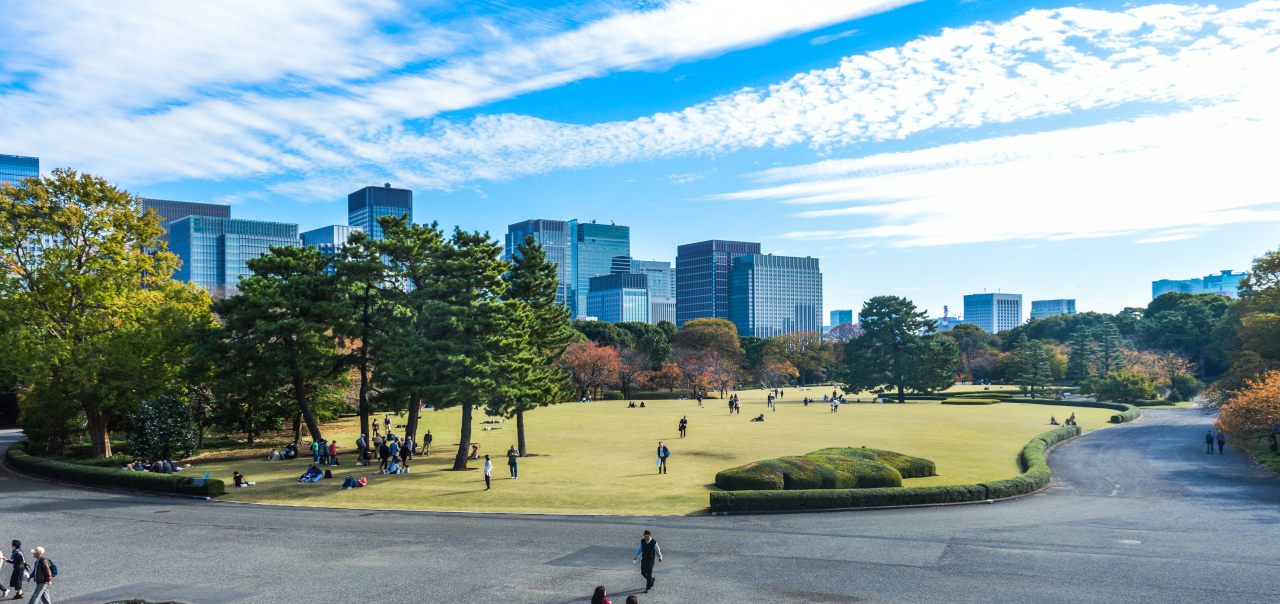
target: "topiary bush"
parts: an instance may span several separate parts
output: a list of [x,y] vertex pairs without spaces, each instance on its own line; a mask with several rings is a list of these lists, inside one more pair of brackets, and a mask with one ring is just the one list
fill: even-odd
[[945,400],[940,404],[949,405],[990,405],[999,403],[1002,401],[996,399],[974,398],[954,398]]
[[912,477],[936,475],[936,467],[931,461],[887,451],[859,448],[828,448],[801,456],[789,457],[760,461],[722,471],[716,475],[715,485],[720,488],[733,491],[754,490],[858,489],[901,486],[903,477]]
[[142,402],[130,418],[131,428],[126,446],[131,455],[147,459],[171,459],[188,457],[197,447],[197,429],[186,403],[174,396],[164,395],[152,400]]
[[952,398],[964,398],[1005,399],[1010,398],[1014,395],[1006,392],[1000,392],[983,391],[979,392],[974,392],[955,394]]
[[199,486],[192,484],[193,478],[199,477],[192,471],[188,476],[129,471],[71,463],[27,454],[27,441],[21,441],[10,446],[6,452],[6,460],[11,467],[26,473],[63,481],[93,486],[111,487],[134,490],[204,496],[216,496],[225,494],[225,484],[219,479],[209,479]]

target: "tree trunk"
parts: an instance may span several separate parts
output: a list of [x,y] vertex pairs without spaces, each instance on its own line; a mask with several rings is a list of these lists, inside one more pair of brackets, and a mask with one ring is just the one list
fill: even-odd
[[293,421],[293,432],[294,436],[292,444],[299,445],[301,441],[301,412],[295,414]]
[[518,438],[518,452],[521,457],[525,456],[527,453],[524,424],[523,411],[517,411],[516,415]]
[[368,355],[367,334],[369,330],[366,327],[365,334],[361,339],[360,387],[359,394],[358,410],[360,421],[361,434],[367,436],[370,432],[369,419],[370,411],[367,394],[368,390]]
[[411,393],[409,402],[408,417],[406,424],[406,438],[411,438],[416,444],[417,440],[416,435],[420,412],[421,398],[419,394],[415,393]]
[[297,398],[302,416],[305,421],[313,442],[319,442],[322,436],[313,412],[306,397],[306,389],[301,375],[295,375],[293,380],[295,393]]
[[905,400],[904,389],[902,385],[899,385],[897,389],[898,393],[898,400],[899,404],[905,404]]
[[198,450],[203,449],[203,445],[205,437],[205,433],[206,427],[202,424],[197,424],[197,444],[196,449]]
[[469,451],[472,426],[472,405],[469,403],[462,403],[462,419],[458,452],[455,458],[455,464],[452,470],[467,470],[467,458]]
[[86,410],[87,425],[94,457],[111,457],[112,453],[107,427],[113,414],[109,412],[93,411]]

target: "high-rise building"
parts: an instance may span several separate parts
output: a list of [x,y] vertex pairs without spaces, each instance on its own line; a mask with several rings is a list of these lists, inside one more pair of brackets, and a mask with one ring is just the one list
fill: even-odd
[[574,279],[573,251],[572,238],[577,234],[568,221],[533,219],[509,225],[505,239],[504,258],[511,261],[517,252],[517,246],[523,244],[527,236],[533,236],[543,249],[549,261],[556,264],[558,284],[556,299],[557,304],[571,304],[571,292]]
[[764,255],[758,253],[737,256],[733,261],[730,288],[729,318],[736,326],[740,336],[773,337],[799,331],[821,332],[823,325],[822,316],[822,279],[817,258]]
[[39,158],[33,157],[10,155],[0,155],[0,182],[5,182],[16,186],[21,179],[29,177],[40,177]]
[[201,216],[223,218],[230,218],[230,205],[216,204],[143,198],[145,209],[154,209],[160,218],[160,225],[165,231],[161,239],[168,242],[170,225],[175,221],[188,216]]
[[1224,270],[1217,274],[1213,274],[1200,278],[1195,278],[1183,280],[1171,280],[1165,279],[1152,282],[1152,295],[1153,299],[1165,293],[1189,293],[1193,294],[1206,293],[1218,294],[1234,298],[1238,296],[1237,292],[1241,279],[1248,273],[1236,273],[1231,270]]
[[588,280],[590,290],[587,296],[585,315],[594,317],[598,320],[613,323],[628,321],[649,322],[649,304],[646,274],[614,273],[606,275],[592,277]]
[[844,324],[854,323],[854,310],[832,310],[830,313],[830,319],[829,326],[834,327]]
[[305,247],[312,247],[321,251],[325,256],[330,257],[342,248],[352,233],[362,231],[361,227],[344,225],[330,225],[308,231],[300,234],[301,244]]
[[997,333],[1009,330],[1021,324],[1022,320],[1021,308],[1022,294],[985,293],[964,296],[964,323],[977,325],[989,333]]
[[1076,304],[1074,299],[1057,299],[1053,300],[1036,300],[1031,302],[1030,320],[1035,320],[1058,315],[1072,315],[1076,314]]
[[733,260],[740,256],[760,253],[760,243],[715,240],[677,246],[676,263],[676,324],[682,326],[688,321],[701,318],[712,318],[729,319],[730,293],[730,273],[733,267]]
[[[572,244],[573,269],[575,273],[573,284],[574,305],[572,310],[576,317],[590,314],[583,311],[587,308],[587,296],[590,291],[590,278],[617,273],[616,268],[622,268],[622,272],[629,270],[630,243],[630,227],[615,224],[579,223],[575,220],[568,223],[574,230],[574,238]],[[621,261],[618,257],[629,257],[626,261]]]
[[237,294],[240,277],[250,275],[246,262],[267,253],[270,246],[300,246],[297,224],[293,224],[192,215],[173,221],[170,225],[170,250],[182,259],[182,265],[174,275],[174,279],[199,285],[218,298]]
[[631,259],[631,273],[644,274],[647,278],[650,310],[649,311],[649,323],[656,324],[664,320],[675,322],[676,318],[676,303],[675,270],[668,261],[647,261]]
[[392,188],[389,182],[382,187],[366,187],[348,195],[349,209],[348,225],[359,227],[376,240],[383,240],[382,228],[377,222],[377,218],[385,216],[399,217],[407,213],[409,222],[413,224],[413,194],[412,190]]

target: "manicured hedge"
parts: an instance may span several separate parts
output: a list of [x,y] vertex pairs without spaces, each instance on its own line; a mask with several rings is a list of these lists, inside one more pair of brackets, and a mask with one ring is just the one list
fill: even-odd
[[599,397],[595,400],[621,400],[624,398],[622,392],[618,391],[602,391]]
[[954,398],[945,400],[940,404],[949,405],[988,405],[1000,403],[1001,401],[996,399],[974,398]]
[[866,448],[862,447],[856,448],[826,448],[811,453],[808,455],[830,455],[851,458],[860,458],[886,465],[898,471],[902,478],[913,478],[933,476],[937,475],[935,463],[927,459],[902,454],[891,451]]
[[804,456],[786,457],[755,462],[717,473],[715,483],[721,489],[737,491],[742,490],[804,490],[849,489],[885,487],[900,487],[902,483],[902,474],[885,464],[856,458],[812,454]]
[[1072,401],[1029,398],[1031,399],[1017,399],[1008,402],[1013,402],[1045,405],[1108,409],[1118,411],[1118,413],[1111,416],[1110,421],[1114,423],[1122,423],[1135,420],[1141,417],[1141,410],[1134,406],[1120,403],[1091,401]]
[[710,508],[713,513],[785,511],[957,503],[999,499],[1031,493],[1049,484],[1050,472],[1044,457],[1045,451],[1054,444],[1078,435],[1081,431],[1078,426],[1064,426],[1041,434],[1031,440],[1020,453],[1019,462],[1024,471],[1022,475],[1009,479],[973,485],[954,485],[929,487],[851,489],[719,491],[710,493]]
[[1000,399],[1011,398],[1013,394],[1006,392],[978,391],[979,392],[972,392],[955,394],[953,398],[995,398]]
[[217,496],[225,493],[225,485],[220,479],[208,479],[203,486],[193,486],[194,471],[187,475],[126,471],[115,468],[96,467],[91,465],[75,464],[26,454],[26,440],[10,446],[5,454],[9,465],[22,472],[63,481],[95,486],[111,487],[134,490],[204,496]]
[[632,394],[631,400],[673,400],[683,398],[691,400],[696,400],[696,395],[693,391],[687,390],[677,390],[673,391],[654,391],[636,392]]

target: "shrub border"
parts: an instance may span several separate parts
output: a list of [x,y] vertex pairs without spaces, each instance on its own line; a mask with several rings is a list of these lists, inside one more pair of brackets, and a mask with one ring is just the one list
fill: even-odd
[[69,463],[30,455],[26,452],[27,441],[23,440],[8,446],[5,455],[6,466],[17,472],[70,484],[147,493],[209,498],[225,494],[225,485],[222,480],[210,478],[201,486],[194,485],[192,476],[169,475],[139,472],[127,472],[116,469]]
[[1082,434],[1079,426],[1063,426],[1036,436],[1021,451],[1018,458],[1023,474],[1012,478],[976,484],[894,488],[797,490],[791,491],[714,491],[709,494],[711,515],[725,515],[731,513],[759,513],[822,510],[830,511],[839,510],[991,502],[1029,495],[1045,488],[1051,483],[1051,473],[1044,456],[1053,446]]

